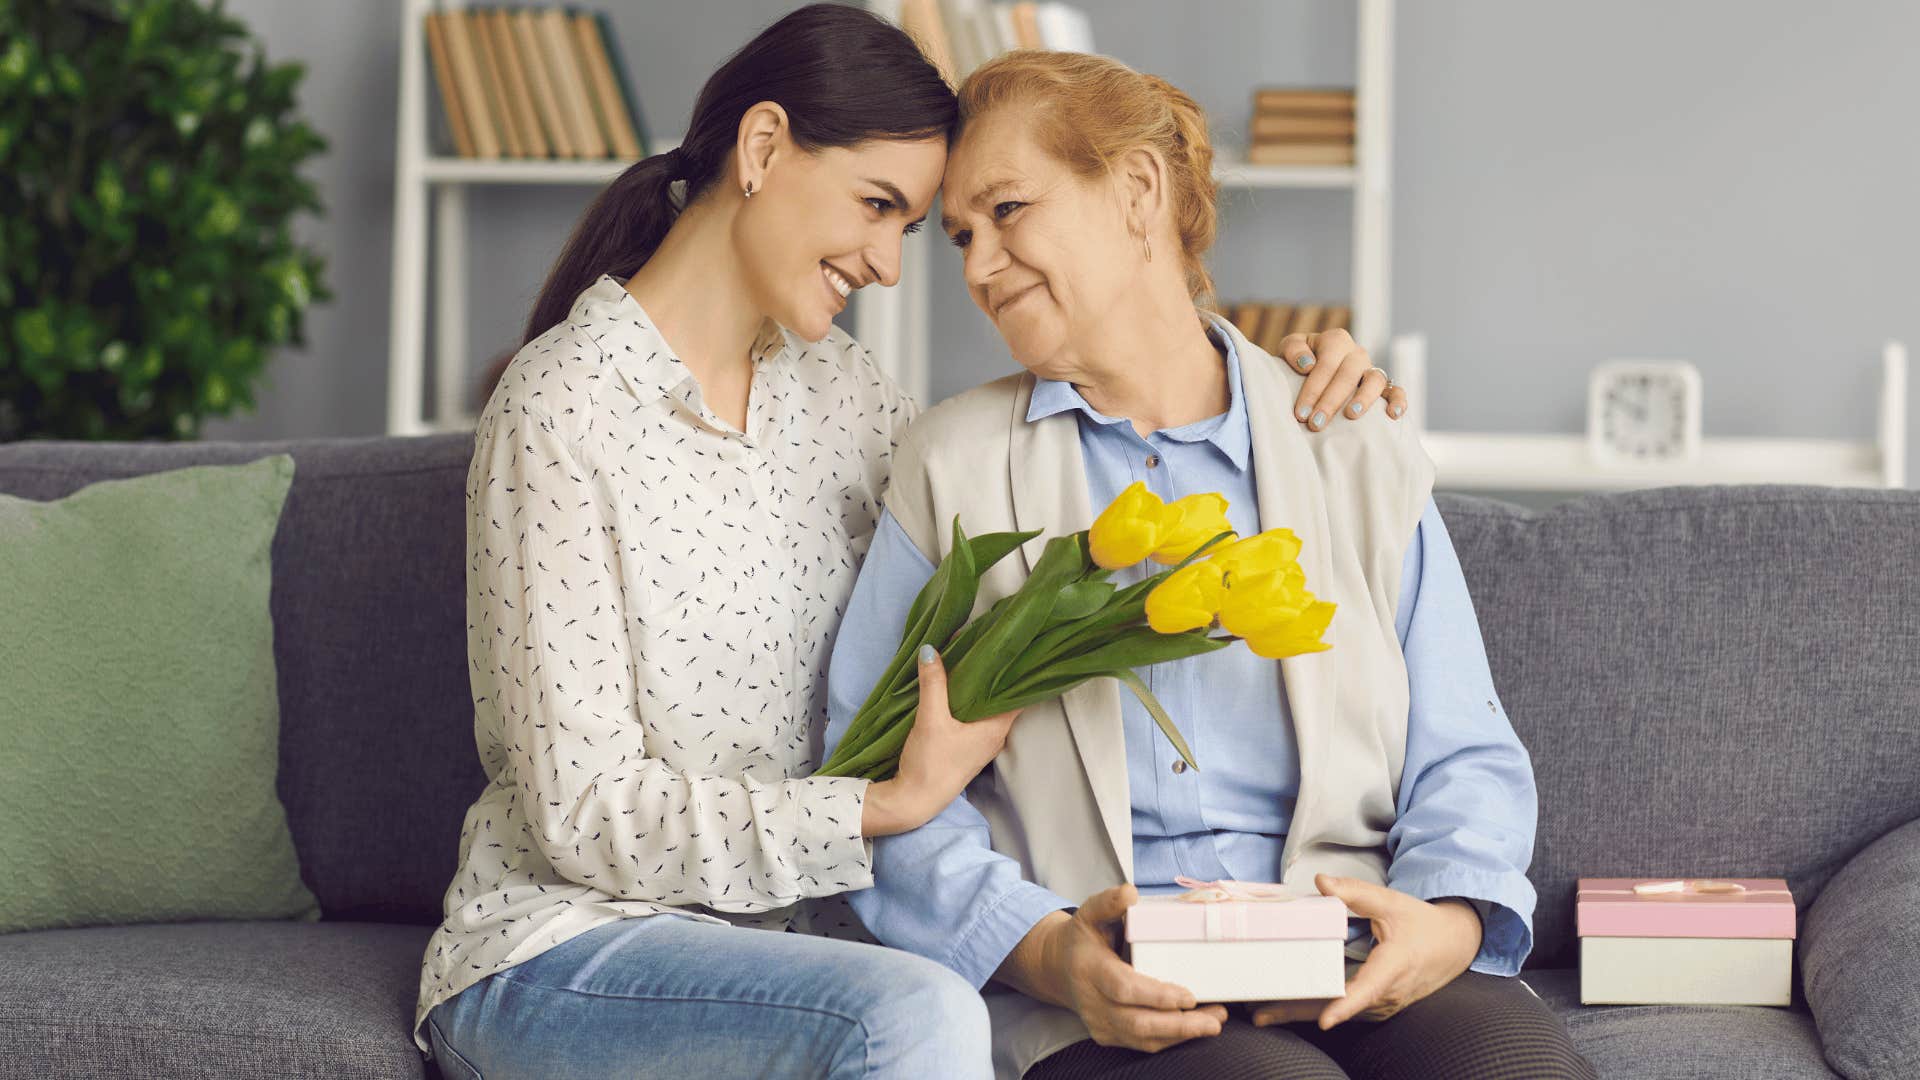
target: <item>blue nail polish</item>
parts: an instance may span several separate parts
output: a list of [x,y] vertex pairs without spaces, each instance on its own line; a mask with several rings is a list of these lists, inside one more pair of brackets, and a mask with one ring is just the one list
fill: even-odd
[[1326,417],[1324,413],[1316,411],[1313,415],[1311,423],[1313,427],[1318,428],[1324,424]]
[[918,660],[920,664],[924,665],[933,663],[936,659],[937,655],[933,647],[929,644],[922,644],[918,653]]
[[1299,366],[1303,368],[1310,368],[1314,365],[1315,361],[1311,354],[1304,354],[1299,361]]
[[1301,421],[1305,421],[1308,418],[1309,412],[1308,408],[1303,406],[1297,412],[1297,416]]
[[1350,405],[1349,410],[1350,415],[1354,417],[1361,415],[1362,409],[1361,405],[1357,402]]

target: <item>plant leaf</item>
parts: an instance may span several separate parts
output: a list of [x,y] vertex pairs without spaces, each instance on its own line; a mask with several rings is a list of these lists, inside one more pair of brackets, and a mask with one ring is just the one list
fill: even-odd
[[1114,677],[1133,692],[1153,718],[1162,732],[1191,769],[1198,771],[1199,767],[1190,749],[1167,713],[1137,674],[1130,670],[1116,672]]

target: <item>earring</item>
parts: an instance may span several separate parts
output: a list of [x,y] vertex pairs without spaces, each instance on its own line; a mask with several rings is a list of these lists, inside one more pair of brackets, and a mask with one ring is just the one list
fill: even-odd
[[753,185],[750,180],[746,185],[744,191],[744,197],[750,199],[754,193]]
[[1147,263],[1152,261],[1150,238],[1143,237],[1143,244],[1145,248],[1145,255]]

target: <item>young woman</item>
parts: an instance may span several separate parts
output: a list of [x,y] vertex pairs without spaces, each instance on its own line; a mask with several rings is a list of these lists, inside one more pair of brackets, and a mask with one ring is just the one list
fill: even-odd
[[[567,244],[479,421],[468,489],[468,623],[476,739],[490,781],[467,815],[442,923],[424,957],[414,1036],[449,1076],[678,1075],[988,1076],[987,1014],[975,989],[943,966],[902,951],[784,931],[804,922],[802,902],[872,885],[870,838],[914,829],[948,805],[1003,745],[1012,717],[961,725],[948,714],[939,662],[922,665],[920,717],[895,780],[810,779],[826,717],[825,662],[879,512],[892,450],[916,409],[832,322],[855,288],[896,281],[902,234],[919,228],[942,178],[954,95],[902,32],[857,8],[820,3],[789,14],[724,63],[701,91],[681,149],[631,167],[594,202]],[[1385,382],[1344,335],[1327,338],[1309,405],[1324,417],[1350,401],[1364,413]]]

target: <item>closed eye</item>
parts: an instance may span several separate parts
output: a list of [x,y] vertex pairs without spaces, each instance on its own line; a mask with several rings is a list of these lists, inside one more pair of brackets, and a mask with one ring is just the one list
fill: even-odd
[[971,231],[962,229],[950,235],[950,243],[957,248],[964,250],[970,241],[971,237]]

